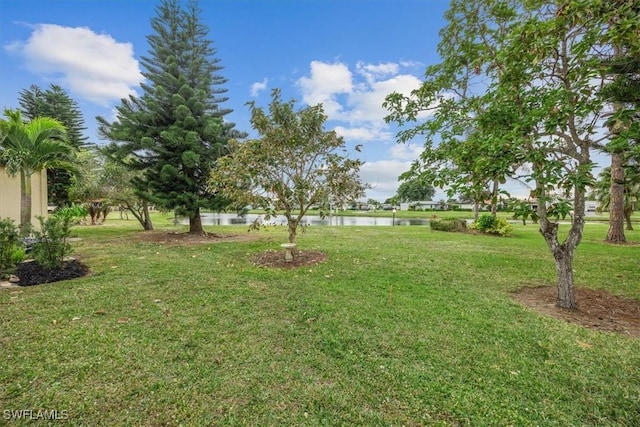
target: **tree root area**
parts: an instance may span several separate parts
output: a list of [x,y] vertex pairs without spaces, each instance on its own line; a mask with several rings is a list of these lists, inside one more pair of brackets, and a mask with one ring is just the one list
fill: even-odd
[[327,260],[327,255],[321,251],[301,250],[295,251],[293,255],[293,259],[289,261],[285,259],[285,250],[279,251],[272,250],[261,253],[253,258],[253,262],[257,265],[263,267],[287,268],[292,269],[312,265],[316,265]]
[[50,269],[42,266],[35,262],[25,262],[18,264],[15,270],[14,275],[20,279],[17,284],[21,286],[29,286],[59,281],[64,280],[68,280],[82,277],[88,274],[89,270],[87,266],[76,260],[69,260],[64,262],[62,268],[58,268]]
[[605,291],[588,289],[575,289],[578,308],[574,310],[563,309],[556,306],[557,287],[524,287],[513,294],[514,299],[535,311],[544,315],[550,316],[591,329],[606,332],[611,332],[640,338],[640,301],[615,296]]

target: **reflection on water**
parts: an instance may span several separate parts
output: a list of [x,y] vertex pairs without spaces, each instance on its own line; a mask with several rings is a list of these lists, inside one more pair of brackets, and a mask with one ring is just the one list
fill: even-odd
[[[305,216],[302,221],[303,225],[364,226],[391,226],[394,219],[386,217],[367,217],[345,216],[328,216],[323,219],[318,216]],[[263,215],[253,214],[247,214],[243,216],[238,216],[237,214],[221,213],[203,213],[201,217],[203,225],[248,225]],[[417,225],[429,225],[429,219],[411,218],[396,218],[394,225],[398,226]],[[279,216],[268,221],[262,221],[266,224],[273,225],[286,225],[286,218],[283,216]],[[188,224],[188,219],[183,218],[180,224]]]

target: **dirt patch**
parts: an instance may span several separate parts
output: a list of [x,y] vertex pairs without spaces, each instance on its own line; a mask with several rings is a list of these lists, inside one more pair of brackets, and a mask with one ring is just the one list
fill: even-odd
[[240,241],[248,241],[256,239],[257,235],[248,233],[242,234],[226,234],[210,233],[206,232],[201,234],[197,233],[193,234],[182,232],[152,231],[144,231],[137,234],[138,240],[142,242],[148,242],[172,245],[192,245],[212,243]]
[[299,250],[294,252],[293,260],[287,261],[285,258],[285,254],[284,250],[280,251],[271,250],[262,253],[254,257],[253,262],[259,266],[264,267],[287,268],[293,269],[305,266],[314,265],[324,262],[327,258],[327,254],[319,251],[303,250]]
[[525,287],[513,294],[515,300],[540,313],[560,319],[592,329],[607,332],[613,332],[640,338],[640,301],[614,296],[605,291],[586,289],[575,289],[578,308],[574,311],[556,307],[557,287]]

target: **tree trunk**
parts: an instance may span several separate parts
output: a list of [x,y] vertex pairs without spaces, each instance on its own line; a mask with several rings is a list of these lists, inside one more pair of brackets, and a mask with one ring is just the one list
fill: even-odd
[[477,223],[479,216],[479,204],[478,202],[474,202],[473,209],[474,217],[474,221],[476,221]]
[[567,250],[563,247],[559,247],[553,254],[556,266],[557,280],[557,296],[556,305],[559,307],[573,310],[577,308],[575,294],[573,286],[574,281],[573,272],[573,256],[572,251]]
[[148,205],[145,201],[140,208],[135,205],[132,205],[125,201],[125,208],[130,212],[131,212],[141,225],[145,231],[153,230],[153,226],[150,217]]
[[290,243],[296,243],[297,226],[298,222],[296,220],[289,218],[287,222],[288,222],[289,242]]
[[491,215],[496,217],[497,213],[498,195],[499,187],[499,183],[496,179],[493,182],[492,192],[491,207]]
[[632,231],[634,230],[632,224],[631,218],[633,211],[632,206],[627,206],[629,207],[625,207],[624,214],[625,219],[626,223],[626,230]]
[[20,171],[21,196],[20,217],[20,232],[23,237],[30,235],[32,207],[32,196],[31,175],[29,171]]
[[200,209],[196,208],[194,212],[189,215],[189,234],[204,234],[200,213]]
[[153,227],[150,216],[148,203],[147,202],[143,202],[143,210],[142,208],[143,216],[143,220],[142,225],[144,230],[148,231],[153,230]]
[[[573,265],[573,257],[576,249],[581,241],[584,227],[585,205],[585,199],[584,192],[574,187],[574,195],[573,199],[574,213],[570,230],[562,245],[558,239],[559,223],[549,221],[547,216],[545,203],[541,200],[544,197],[538,197],[538,211],[540,226],[540,232],[543,236],[554,258],[556,268],[557,282],[557,296],[556,305],[559,307],[573,310],[577,308],[574,288]],[[538,195],[546,196],[545,188],[541,187],[536,190]]]
[[626,243],[624,231],[624,222],[625,218],[624,211],[624,183],[623,154],[615,152],[611,154],[611,175],[610,198],[610,211],[609,230],[605,241],[609,243],[619,244]]

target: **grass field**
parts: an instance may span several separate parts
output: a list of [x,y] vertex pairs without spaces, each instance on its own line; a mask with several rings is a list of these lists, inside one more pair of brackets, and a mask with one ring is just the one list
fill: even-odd
[[[284,227],[264,229],[248,240],[181,246],[141,241],[137,222],[111,219],[104,226],[76,227],[75,255],[91,268],[93,275],[67,282],[0,291],[0,424],[21,425],[26,421],[9,421],[11,410],[63,410],[69,425],[106,426],[305,425],[640,426],[640,339],[594,331],[538,314],[513,301],[509,293],[521,287],[554,285],[555,277],[553,261],[535,225],[516,225],[513,238],[433,232],[427,227],[311,227],[297,239],[299,248],[326,251],[327,262],[295,270],[259,269],[250,258],[287,240]],[[640,300],[640,244],[618,247],[601,243],[607,230],[606,224],[588,224],[575,263],[577,286],[598,289]],[[156,229],[179,230],[166,215],[155,217]],[[207,231],[246,235],[245,227],[210,227]],[[640,243],[640,231],[627,232],[628,240]]]

